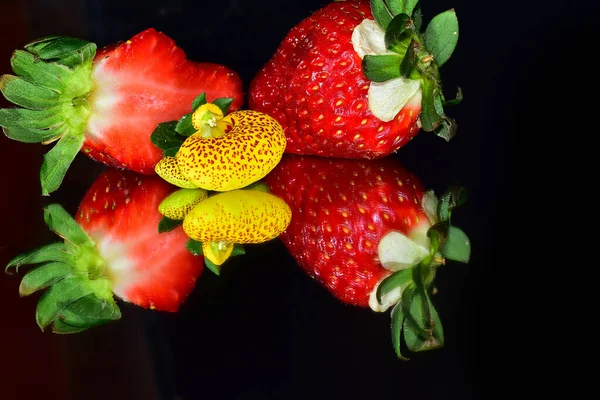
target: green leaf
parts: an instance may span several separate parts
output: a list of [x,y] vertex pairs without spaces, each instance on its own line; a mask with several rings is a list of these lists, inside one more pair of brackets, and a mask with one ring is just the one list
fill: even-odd
[[11,58],[11,64],[12,68],[15,73],[31,83],[50,88],[55,90],[60,93],[63,91],[65,82],[73,75],[73,71],[62,65],[44,62],[36,58],[31,54],[25,51],[16,50]]
[[407,49],[404,57],[400,66],[400,73],[404,78],[409,79],[411,76],[412,71],[413,71],[418,60],[417,55],[417,48],[418,44],[412,39]]
[[78,246],[85,245],[93,245],[93,241],[87,234],[67,212],[63,207],[58,204],[50,204],[44,208],[44,219],[49,228],[58,235],[74,245]]
[[451,225],[448,231],[448,237],[444,245],[441,250],[442,255],[446,258],[452,260],[464,263],[468,263],[470,258],[471,250],[471,246],[470,241],[466,234],[460,229]]
[[376,22],[385,30],[386,30],[393,17],[387,6],[383,0],[370,0],[370,4],[372,13]]
[[87,330],[87,328],[78,327],[70,325],[61,320],[57,318],[58,319],[55,319],[52,325],[52,332],[56,334],[72,334],[79,333],[83,331]]
[[205,256],[204,260],[205,266],[216,275],[220,277],[221,267],[222,266],[218,266],[211,261],[207,258]]
[[59,188],[65,176],[68,169],[82,147],[85,139],[84,135],[65,134],[50,151],[45,154],[40,173],[40,177],[42,189],[42,195],[46,196],[53,192]]
[[52,141],[61,136],[68,130],[68,126],[63,124],[47,129],[40,129],[15,125],[11,127],[7,127],[3,128],[3,133],[9,138],[24,143],[43,143]]
[[389,24],[385,32],[385,44],[387,49],[395,52],[403,56],[411,39],[410,31],[408,32],[411,19],[407,14],[401,14],[395,16]]
[[177,121],[172,121],[170,122],[159,123],[150,136],[151,142],[158,148],[163,151],[163,155],[166,156],[164,153],[165,151],[173,149],[178,149],[174,152],[176,153],[184,141],[184,138],[178,135],[176,131]]
[[201,106],[205,104],[206,104],[207,100],[206,99],[206,93],[201,93],[201,94],[197,96],[194,100],[192,104],[192,110],[195,111]]
[[28,272],[23,278],[19,288],[19,292],[21,296],[26,296],[38,291],[46,288],[73,274],[73,267],[67,264],[60,262],[53,262],[38,267]]
[[362,68],[363,72],[368,79],[375,82],[383,82],[400,76],[400,65],[402,61],[402,56],[398,55],[365,55],[362,61]]
[[186,249],[191,253],[196,256],[203,255],[202,243],[191,239],[186,243]]
[[72,263],[72,255],[67,252],[67,246],[62,242],[47,245],[29,252],[19,255],[11,260],[6,267],[7,273],[10,267],[15,267],[18,273],[18,268],[22,265],[34,264],[48,262],[59,262],[68,264]]
[[403,360],[408,360],[408,358],[402,355],[401,350],[401,346],[402,330],[404,323],[405,317],[403,304],[399,303],[393,307],[391,314],[391,321],[392,343],[396,353],[397,357]]
[[51,89],[33,84],[21,78],[11,75],[2,75],[0,78],[0,90],[6,99],[16,105],[35,110],[41,110],[53,107],[59,99],[59,94],[55,91]]
[[229,111],[229,109],[233,101],[233,98],[218,98],[214,100],[213,99],[212,104],[213,104],[220,108],[223,113],[223,115],[227,115]]
[[70,304],[60,312],[59,319],[70,325],[75,327],[88,328],[96,326],[120,319],[121,313],[119,308],[113,299],[109,300],[101,299],[94,294],[90,294],[77,300]]
[[39,327],[43,330],[55,320],[63,310],[73,302],[92,293],[92,289],[85,282],[83,278],[76,276],[71,276],[60,281],[52,286],[41,296],[36,308],[36,321]]
[[440,197],[438,205],[438,216],[440,221],[449,221],[453,210],[466,202],[468,196],[467,192],[464,188],[459,186],[453,185]]
[[412,276],[413,272],[411,268],[400,270],[390,275],[383,280],[382,280],[377,289],[376,296],[378,302],[382,305],[382,298],[384,295],[397,288],[405,285],[408,283],[412,282]]
[[39,129],[44,128],[53,127],[62,122],[59,107],[54,107],[46,110],[32,110],[21,108],[0,109],[0,126],[10,128],[14,127],[35,128]]
[[162,233],[171,231],[182,224],[184,222],[181,220],[176,220],[163,216],[160,222],[159,221],[158,232]]
[[185,115],[177,122],[175,129],[176,132],[184,136],[190,136],[193,134],[197,131],[192,122],[192,113],[189,113]]
[[451,56],[457,44],[459,33],[459,26],[455,11],[452,9],[438,15],[432,19],[427,27],[424,35],[426,48],[433,55],[439,66],[442,66]]
[[426,79],[421,80],[422,94],[422,109],[420,117],[421,123],[424,130],[430,132],[434,131],[440,124],[442,120],[441,116],[437,114],[435,103],[435,97],[437,94],[437,86],[433,81]]

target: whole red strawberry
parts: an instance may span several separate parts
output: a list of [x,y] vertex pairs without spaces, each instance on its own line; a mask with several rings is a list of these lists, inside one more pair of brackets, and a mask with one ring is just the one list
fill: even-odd
[[11,60],[13,70],[17,76],[5,75],[0,78],[0,90],[8,100],[22,108],[0,109],[0,124],[9,138],[27,143],[59,141],[45,156],[41,172],[42,192],[45,196],[59,187],[70,164],[80,150],[92,158],[113,167],[129,169],[142,174],[154,174],[154,166],[162,157],[161,151],[151,144],[150,135],[159,123],[178,119],[190,111],[190,103],[203,92],[210,101],[219,98],[233,98],[232,110],[240,108],[243,100],[241,79],[234,71],[222,65],[188,61],[184,53],[171,38],[153,29],[148,29],[136,35],[129,40],[108,46],[96,52],[96,44],[79,39],[62,37],[49,37],[26,45],[24,50],[15,51]]
[[443,106],[446,102],[442,93],[439,68],[452,54],[458,38],[458,23],[453,9],[441,14],[431,21],[424,34],[420,33],[421,13],[416,0],[349,0],[332,2],[301,22],[289,32],[272,58],[257,74],[250,85],[249,107],[273,116],[284,126],[288,142],[286,152],[291,153],[347,158],[380,158],[397,150],[415,136],[421,127],[449,140],[455,133],[455,123],[444,114]]
[[74,220],[60,205],[52,204],[43,209],[45,220],[50,229],[63,238],[64,242],[54,243],[15,258],[8,264],[7,269],[27,264],[42,264],[25,274],[19,287],[22,297],[47,288],[39,301],[36,312],[36,320],[42,330],[50,325],[55,333],[73,333],[119,318],[121,314],[113,296],[145,308],[175,312],[193,289],[203,269],[203,258],[192,254],[185,248],[189,239],[180,226],[166,233],[159,233],[157,228],[162,217],[158,210],[160,202],[173,191],[173,187],[157,176],[140,176],[128,171],[109,169],[99,176],[83,198]]
[[[424,319],[421,325],[436,319],[435,309],[423,315],[423,300],[430,303],[429,294],[436,269],[443,264],[444,258],[468,262],[470,247],[466,234],[450,224],[451,210],[464,200],[464,191],[452,190],[438,200],[432,191],[426,192],[422,183],[396,161],[388,158],[374,161],[324,159],[317,157],[288,155],[266,179],[272,193],[284,199],[292,209],[292,221],[280,238],[302,268],[322,284],[337,298],[346,303],[361,306],[369,306],[375,311],[383,311],[395,304],[395,329],[401,329],[405,318],[397,314],[402,311],[409,321]],[[419,343],[409,343],[412,350],[436,347],[444,341],[441,332],[426,334]],[[404,329],[411,335],[415,328],[404,325]]]

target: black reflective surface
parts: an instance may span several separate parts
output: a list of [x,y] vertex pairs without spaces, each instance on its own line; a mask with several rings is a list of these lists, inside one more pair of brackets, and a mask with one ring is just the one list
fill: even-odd
[[[502,271],[515,260],[506,250],[513,240],[509,234],[522,204],[518,197],[521,182],[532,176],[539,147],[528,143],[540,120],[556,110],[537,101],[538,94],[547,99],[557,94],[548,82],[564,73],[558,54],[581,54],[596,28],[580,8],[584,2],[504,2],[501,7],[484,2],[452,1],[423,1],[427,17],[454,6],[461,22],[461,37],[453,58],[442,70],[445,86],[451,93],[457,85],[463,88],[465,100],[453,113],[460,126],[456,137],[449,143],[424,132],[393,156],[439,194],[451,183],[459,183],[469,191],[470,201],[456,213],[454,221],[470,236],[474,251],[469,266],[451,263],[438,274],[437,307],[445,327],[446,345],[442,350],[414,355],[409,363],[396,360],[389,338],[389,315],[343,305],[301,271],[278,241],[250,248],[245,256],[232,259],[219,278],[207,270],[178,314],[157,313],[122,304],[122,320],[78,335],[60,336],[39,332],[34,319],[36,298],[18,298],[19,277],[0,275],[0,308],[2,312],[2,399],[129,399],[297,399],[454,398],[489,398],[508,389],[512,377],[494,372],[498,360],[514,356],[511,338],[503,329],[507,310],[502,301]],[[286,32],[296,23],[327,2],[320,0],[293,2],[227,0],[222,2],[188,1],[70,1],[8,1],[0,11],[0,72],[8,74],[10,53],[32,39],[55,34],[81,37],[102,45],[127,38],[150,26],[171,36],[192,60],[224,63],[239,72],[246,86],[275,50]],[[4,265],[15,255],[54,240],[43,224],[41,206],[56,201],[72,212],[103,167],[80,154],[59,191],[48,198],[40,197],[38,174],[44,148],[17,143],[2,136],[0,140],[0,201],[3,218],[0,245],[0,265]],[[558,116],[552,118],[550,129],[570,124]]]

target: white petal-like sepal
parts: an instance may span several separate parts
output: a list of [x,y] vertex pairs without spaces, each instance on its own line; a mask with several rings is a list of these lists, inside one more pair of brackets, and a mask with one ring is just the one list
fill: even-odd
[[405,79],[400,77],[383,82],[371,82],[368,92],[368,98],[369,108],[375,117],[385,122],[393,120],[403,107],[416,95],[420,92],[420,82],[416,80]]
[[383,267],[391,271],[396,271],[412,267],[417,264],[429,255],[429,250],[398,231],[392,231],[383,236],[378,245],[378,257]]
[[354,49],[360,57],[361,59],[366,55],[396,54],[387,50],[385,44],[385,32],[374,20],[364,19],[353,31],[352,37],[351,39]]

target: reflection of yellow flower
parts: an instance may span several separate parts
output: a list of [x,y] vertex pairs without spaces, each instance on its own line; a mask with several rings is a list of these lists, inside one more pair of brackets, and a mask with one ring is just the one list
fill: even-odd
[[265,177],[280,161],[286,146],[286,140],[282,127],[276,120],[265,114],[249,110],[240,111],[224,116],[219,108],[213,104],[208,103],[198,108],[191,117],[196,132],[185,140],[175,157],[166,157],[157,164],[155,170],[162,178],[175,185],[184,188],[199,188],[215,191],[226,191],[238,189],[249,185]]
[[[421,96],[420,81],[399,77],[383,82],[371,82],[369,87],[368,96],[369,108],[373,115],[382,121],[387,122],[393,120],[406,104],[413,101],[421,102]],[[386,49],[385,42],[385,32],[374,20],[364,19],[354,30],[352,36],[352,41],[354,49],[362,59],[366,55],[385,55],[396,54]]]

